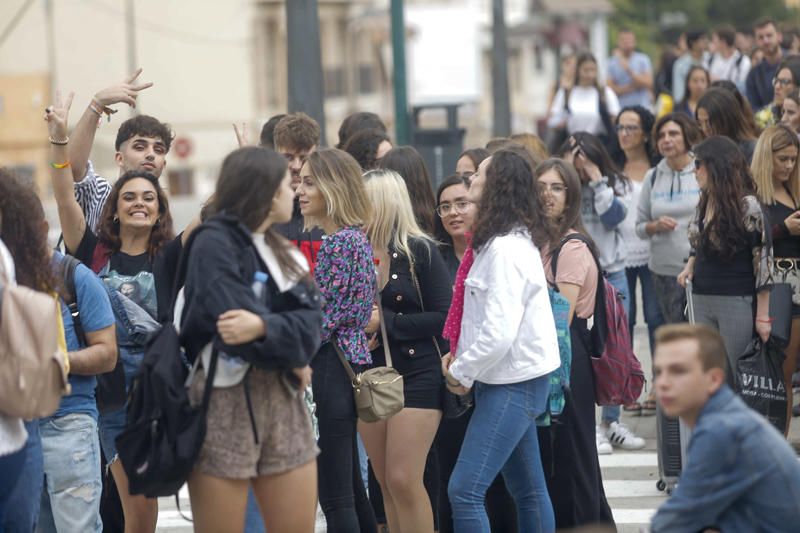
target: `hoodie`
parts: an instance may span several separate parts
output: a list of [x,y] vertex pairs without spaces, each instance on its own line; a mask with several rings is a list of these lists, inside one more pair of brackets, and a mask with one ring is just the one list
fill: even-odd
[[284,224],[276,224],[275,229],[278,233],[289,240],[299,248],[307,260],[313,276],[314,269],[324,233],[321,228],[314,228],[309,231],[304,231],[304,220],[299,207],[299,202],[295,199],[293,212],[291,220]]
[[[696,180],[694,159],[680,171],[673,170],[667,163],[666,159],[662,159],[655,168],[650,170],[645,177],[638,205],[636,232],[641,239],[650,239],[651,251],[649,266],[650,270],[657,274],[667,276],[676,276],[682,271],[689,256],[690,246],[688,236],[688,226],[695,213],[700,194],[700,188]],[[649,237],[644,227],[649,222],[657,220],[662,216],[670,216],[679,223],[674,231],[657,233]]]
[[628,205],[628,198],[625,194],[626,186],[617,178],[615,188],[609,186],[607,177],[603,177],[600,181],[587,183],[582,186],[582,201],[581,216],[585,227],[595,244],[598,251],[601,268],[609,274],[624,270],[627,252],[625,243],[622,235],[621,225],[627,215]]

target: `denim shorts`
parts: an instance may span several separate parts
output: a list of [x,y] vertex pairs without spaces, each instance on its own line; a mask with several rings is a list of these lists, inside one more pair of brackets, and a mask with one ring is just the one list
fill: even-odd
[[[125,429],[127,421],[127,401],[124,406],[117,410],[101,413],[98,420],[98,425],[101,448],[109,465],[117,459],[117,450],[115,441],[118,435]],[[145,354],[138,348],[133,349],[125,346],[119,346],[119,355],[122,361],[125,375],[126,395],[130,392],[131,387]]]

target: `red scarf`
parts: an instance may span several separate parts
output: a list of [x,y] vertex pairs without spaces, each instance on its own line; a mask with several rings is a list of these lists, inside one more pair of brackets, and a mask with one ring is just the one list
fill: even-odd
[[443,330],[443,337],[450,342],[451,353],[455,358],[461,327],[464,304],[465,282],[474,261],[474,254],[471,244],[471,235],[467,235],[468,244],[456,274],[451,304]]

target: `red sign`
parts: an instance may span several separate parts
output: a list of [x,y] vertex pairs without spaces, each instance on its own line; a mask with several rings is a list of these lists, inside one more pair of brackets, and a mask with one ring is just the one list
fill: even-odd
[[193,149],[193,145],[190,139],[183,137],[177,137],[173,142],[173,151],[178,158],[185,158],[191,155]]

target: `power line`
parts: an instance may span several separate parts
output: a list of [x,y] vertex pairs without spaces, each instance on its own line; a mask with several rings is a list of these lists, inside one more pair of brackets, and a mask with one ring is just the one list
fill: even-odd
[[27,0],[20,8],[3,31],[0,37],[0,45],[1,47],[5,40],[9,37],[11,33],[30,7],[33,4],[34,0]]

